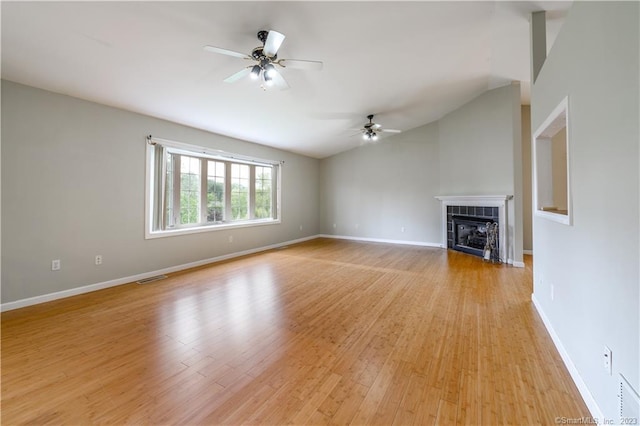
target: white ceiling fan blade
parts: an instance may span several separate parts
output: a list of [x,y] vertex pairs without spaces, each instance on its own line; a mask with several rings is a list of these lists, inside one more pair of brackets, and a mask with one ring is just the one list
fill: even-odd
[[235,82],[249,74],[251,70],[251,67],[247,67],[232,75],[223,80],[227,83],[231,83]]
[[272,85],[277,88],[281,90],[285,90],[289,88],[290,87],[282,75],[276,70],[272,70],[271,76],[272,80]]
[[378,129],[375,131],[379,132],[394,133],[399,133],[403,132],[401,130],[391,129]]
[[246,59],[252,59],[246,54],[230,50],[217,47],[214,46],[210,46],[206,45],[208,46],[204,46],[204,50],[209,52],[227,55],[230,56]]
[[277,52],[285,38],[285,35],[273,30],[270,30],[264,45],[263,51],[266,56],[271,57],[275,56]]
[[282,59],[278,60],[278,64],[284,67],[299,69],[314,70],[321,70],[323,67],[323,62],[319,61],[304,60],[290,59]]

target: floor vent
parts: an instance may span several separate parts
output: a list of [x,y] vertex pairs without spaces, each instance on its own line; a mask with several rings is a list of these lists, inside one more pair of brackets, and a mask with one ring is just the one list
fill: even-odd
[[168,277],[165,275],[156,275],[158,276],[154,276],[137,281],[138,284],[145,284],[161,280],[165,279]]
[[638,420],[640,417],[640,397],[623,375],[620,374],[620,392],[618,396],[620,404],[620,424],[637,424]]

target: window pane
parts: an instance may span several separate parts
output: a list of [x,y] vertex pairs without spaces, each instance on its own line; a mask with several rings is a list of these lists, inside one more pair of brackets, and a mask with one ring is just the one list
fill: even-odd
[[173,203],[174,195],[173,185],[174,179],[173,166],[176,156],[172,155],[167,155],[166,158],[167,163],[166,164],[165,189],[165,227],[174,227],[174,208]]
[[271,167],[255,166],[255,219],[272,218],[272,171]]
[[224,179],[225,164],[222,162],[208,161],[207,192],[207,222],[218,222],[224,220],[224,190],[225,186]]
[[248,210],[249,204],[249,166],[240,164],[231,164],[231,202],[232,220],[241,220],[249,218]]
[[181,160],[180,167],[180,220],[181,224],[194,224],[200,222],[200,168],[200,160],[196,158],[184,156],[180,156]]

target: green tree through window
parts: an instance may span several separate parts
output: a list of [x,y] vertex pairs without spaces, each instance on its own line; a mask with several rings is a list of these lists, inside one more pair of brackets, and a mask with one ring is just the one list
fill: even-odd
[[201,178],[200,163],[199,159],[185,156],[181,156],[180,183],[180,224],[194,224],[200,222],[200,186]]
[[249,175],[250,171],[248,165],[240,164],[231,164],[231,204],[232,212],[231,212],[233,220],[239,220],[248,219],[249,195]]
[[272,211],[272,176],[270,167],[255,166],[255,218],[260,219],[271,217]]
[[225,198],[224,194],[225,186],[225,164],[222,162],[208,161],[207,198],[207,222],[221,222],[224,218],[224,212],[225,206],[224,202]]

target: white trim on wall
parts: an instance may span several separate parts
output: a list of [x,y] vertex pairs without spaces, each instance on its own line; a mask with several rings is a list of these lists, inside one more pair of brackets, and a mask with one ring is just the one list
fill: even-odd
[[0,305],[0,312],[12,310],[56,300],[87,293],[120,285],[133,283],[139,280],[165,274],[213,263],[238,257],[261,252],[318,238],[318,235],[311,236],[270,245],[228,254],[170,267],[158,270],[88,285],[71,289],[5,303]]
[[[321,234],[317,236],[319,237],[350,240],[356,241],[375,242],[393,244],[406,245],[410,245],[426,247],[442,248],[446,249],[447,248],[440,243],[426,242],[413,241],[405,240],[397,240],[385,239],[373,238],[357,237],[341,235]],[[510,258],[506,263],[514,266],[515,267],[520,267],[524,268],[525,266],[524,262],[515,262]]]
[[375,238],[357,237],[341,235],[321,234],[317,236],[319,237],[337,239],[341,239],[357,241],[372,242],[386,243],[393,244],[406,245],[410,245],[428,247],[443,248],[442,244],[430,242],[421,242],[417,241],[401,240],[383,239]]
[[171,273],[191,268],[214,263],[247,255],[261,252],[289,245],[324,237],[324,238],[345,239],[349,240],[374,242],[420,246],[441,248],[441,244],[436,243],[424,242],[367,238],[323,234],[319,234],[298,239],[228,254],[170,267],[98,283],[28,298],[5,303],[0,305],[0,312],[8,311],[39,304],[74,296],[121,285],[133,283],[137,281],[159,275]]
[[579,373],[578,370],[572,361],[567,351],[564,347],[559,337],[556,333],[551,323],[534,294],[532,294],[532,302],[552,340],[572,378],[581,396],[594,419],[605,419],[604,415]]
[[[302,238],[252,249],[237,252],[161,269],[107,281],[33,297],[5,303],[0,305],[0,312],[8,311],[52,301],[130,283],[159,275],[171,273],[247,255],[261,252],[293,244],[299,243],[319,238],[325,238],[404,245],[439,248],[445,248],[441,243],[414,241],[371,238],[324,234],[318,234]],[[525,267],[523,262],[514,262],[513,266],[518,266]]]

